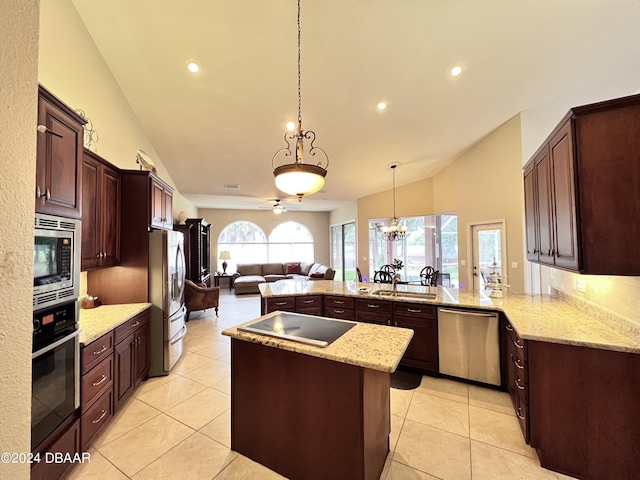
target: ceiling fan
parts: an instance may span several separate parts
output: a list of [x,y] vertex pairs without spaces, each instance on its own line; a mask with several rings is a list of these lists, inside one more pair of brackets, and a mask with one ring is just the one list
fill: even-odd
[[276,199],[274,204],[272,208],[274,214],[279,214],[286,213],[287,211],[286,207],[280,203],[280,199]]

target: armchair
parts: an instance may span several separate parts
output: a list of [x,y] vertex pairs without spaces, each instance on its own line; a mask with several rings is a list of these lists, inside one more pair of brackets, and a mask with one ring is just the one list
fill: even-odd
[[207,287],[202,284],[198,285],[187,279],[185,282],[185,303],[187,311],[186,321],[189,321],[189,316],[192,311],[205,310],[209,308],[215,308],[216,316],[218,316],[219,298],[219,287]]

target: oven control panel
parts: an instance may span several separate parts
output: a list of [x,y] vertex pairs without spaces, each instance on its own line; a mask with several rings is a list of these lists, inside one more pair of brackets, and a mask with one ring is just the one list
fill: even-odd
[[33,317],[33,352],[34,352],[77,330],[76,307],[76,301],[59,305],[55,307],[34,312]]

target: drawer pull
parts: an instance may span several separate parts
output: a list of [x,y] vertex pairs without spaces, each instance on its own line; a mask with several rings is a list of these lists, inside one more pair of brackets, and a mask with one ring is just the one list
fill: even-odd
[[520,385],[520,378],[518,378],[515,380],[515,384],[517,388],[521,390],[525,390],[525,387]]
[[338,314],[342,314],[346,312],[344,311],[346,310],[334,309],[334,312]]
[[519,344],[519,341],[518,340],[514,340],[513,342],[516,347],[520,349],[524,349],[524,346]]
[[512,326],[508,323],[505,324],[506,330],[507,330],[511,332],[515,331],[514,330]]
[[524,370],[524,365],[521,363],[519,358],[514,358],[514,363],[517,368]]
[[286,305],[287,305],[287,304],[286,300],[285,302],[275,302],[275,305],[281,306]]
[[105,344],[100,350],[96,351],[93,352],[94,355],[99,355],[106,351],[108,348],[107,344],[106,346]]
[[522,407],[518,407],[517,411],[516,409],[516,414],[518,418],[522,420],[526,420],[526,417],[522,415],[521,416]]
[[303,300],[303,303],[307,304],[312,303],[316,302],[314,301],[316,300]]
[[108,377],[107,376],[103,374],[101,379],[97,382],[93,382],[93,386],[97,386],[101,384],[105,381],[106,381]]
[[418,310],[409,308],[407,310],[412,313],[421,313],[421,309],[416,309]]
[[99,418],[95,420],[92,421],[93,424],[96,424],[103,420],[107,413],[107,411],[103,409]]
[[345,303],[344,301],[338,300],[334,300],[334,303],[339,304],[341,305]]
[[136,327],[141,323],[137,320],[134,324],[130,325],[131,328]]
[[379,308],[380,305],[371,304],[367,304],[368,307],[371,308]]

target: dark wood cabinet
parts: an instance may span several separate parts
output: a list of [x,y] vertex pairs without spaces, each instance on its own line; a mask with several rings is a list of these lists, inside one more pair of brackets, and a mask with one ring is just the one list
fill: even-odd
[[75,414],[61,424],[38,449],[33,452],[34,456],[39,453],[41,461],[32,464],[30,478],[34,480],[44,480],[64,478],[70,473],[77,463],[58,461],[45,461],[46,453],[69,455],[73,457],[77,454],[85,455],[85,450],[81,448],[81,436],[80,438],[81,426],[80,421]]
[[149,324],[150,314],[148,310],[115,329],[115,365],[114,400],[114,411],[117,412],[148,373],[149,367],[149,351],[150,335]]
[[279,310],[292,312],[296,311],[296,302],[295,297],[291,296],[292,297],[276,297],[264,299],[262,303],[263,307],[262,315]]
[[506,386],[516,413],[517,418],[526,443],[530,441],[529,389],[527,342],[521,339],[509,321],[505,317],[503,322],[504,328],[502,336],[503,340],[503,349],[504,361],[506,365]]
[[81,193],[82,189],[81,161],[83,153],[84,125],[87,121],[76,113],[46,89],[40,85],[38,103],[38,120],[35,197],[35,212],[80,219],[82,215]]
[[355,320],[355,312],[354,308],[355,304],[354,298],[338,296],[324,296],[324,316],[332,318],[336,318],[346,320]]
[[524,168],[525,213],[528,260],[586,274],[623,275],[640,275],[640,258],[637,254],[637,240],[640,236],[640,202],[636,201],[640,174],[640,143],[636,140],[640,129],[640,94],[571,109]]
[[530,412],[531,446],[536,448],[542,466],[577,478],[594,479],[629,479],[638,477],[638,463],[637,446],[640,442],[640,414],[637,401],[640,397],[640,354],[629,353],[577,346],[534,341],[528,341],[528,368],[530,391]]
[[174,230],[182,232],[185,238],[186,278],[197,284],[204,283],[207,287],[211,287],[210,248],[210,224],[201,218],[187,218],[184,225],[178,224],[174,226]]
[[151,182],[150,186],[151,190],[151,202],[150,225],[152,227],[169,230],[173,229],[173,220],[172,205],[173,189],[167,184],[154,175],[150,175]]
[[395,302],[393,306],[393,325],[399,327],[413,329],[414,335],[401,360],[401,364],[419,368],[424,371],[428,371],[434,374],[438,374],[438,335],[437,310],[435,306],[400,302]]
[[295,297],[296,307],[296,312],[305,314],[321,316],[323,313],[323,306],[322,295],[307,295]]
[[116,168],[93,152],[85,149],[82,163],[83,193],[81,268],[85,270],[92,268],[118,265],[120,258],[120,207],[121,187],[120,174]]
[[355,320],[369,323],[374,323],[386,325],[392,325],[392,302],[388,301],[373,300],[367,299],[355,299]]

